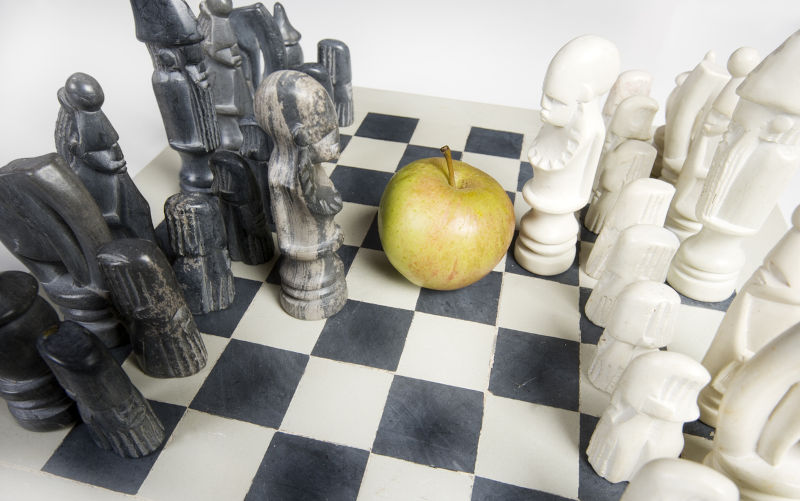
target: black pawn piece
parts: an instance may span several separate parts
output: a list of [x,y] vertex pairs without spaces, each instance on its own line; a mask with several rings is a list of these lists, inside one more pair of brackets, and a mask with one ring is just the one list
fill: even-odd
[[141,239],[120,239],[101,247],[97,257],[117,309],[128,320],[132,347],[140,367],[148,375],[161,378],[189,376],[201,370],[207,362],[207,352],[194,320],[182,295],[174,273],[162,251],[154,243]]
[[67,396],[38,352],[36,346],[36,341],[39,336],[58,327],[58,316],[51,306],[38,295],[38,283],[34,277],[21,271],[0,272],[0,394],[7,402],[10,412],[21,426],[32,431],[49,431],[69,426],[77,420],[77,411],[73,401]]
[[164,428],[147,401],[138,390],[99,339],[77,323],[66,320],[55,333],[48,333],[40,337],[38,343],[39,351],[61,384],[76,402],[82,419],[88,426],[95,443],[103,449],[111,450],[124,457],[141,457],[152,453],[163,443],[165,436]]
[[332,97],[335,103],[338,119],[338,125],[342,128],[353,124],[354,118],[352,83],[352,65],[348,46],[342,41],[331,39],[325,39],[318,42],[318,61],[327,69],[333,88]]

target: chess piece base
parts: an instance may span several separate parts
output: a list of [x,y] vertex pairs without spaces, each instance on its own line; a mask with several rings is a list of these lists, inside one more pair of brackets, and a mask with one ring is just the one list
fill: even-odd
[[576,255],[576,244],[579,231],[579,225],[573,213],[559,214],[548,214],[533,209],[524,215],[520,223],[520,232],[514,247],[514,256],[518,264],[530,272],[544,276],[556,275],[567,271],[573,263]]
[[739,274],[739,269],[731,273],[724,274],[700,270],[693,267],[676,256],[671,265],[667,275],[667,281],[675,290],[688,297],[705,302],[719,302],[727,299],[733,294]]

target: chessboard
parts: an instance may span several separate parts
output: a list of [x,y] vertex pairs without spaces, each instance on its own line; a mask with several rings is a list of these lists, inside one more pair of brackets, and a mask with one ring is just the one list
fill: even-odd
[[[384,187],[398,167],[420,158],[440,155],[439,147],[448,144],[456,157],[489,173],[504,187],[514,204],[517,221],[528,208],[519,192],[533,173],[525,153],[540,124],[536,111],[356,88],[356,121],[341,131],[342,152],[338,162],[325,167],[345,202],[337,220],[346,235],[339,253],[345,265],[349,298],[342,311],[324,321],[300,321],[283,312],[279,304],[278,256],[261,267],[233,263],[237,298],[229,309],[196,318],[209,354],[207,368],[192,377],[156,380],[140,372],[128,348],[115,349],[115,356],[166,426],[168,437],[162,448],[142,459],[124,459],[94,446],[84,425],[56,432],[31,433],[16,425],[4,405],[0,411],[0,499],[161,500],[489,500],[618,500],[626,483],[612,484],[593,473],[584,451],[609,398],[589,384],[585,374],[602,331],[584,318],[583,307],[595,281],[579,270],[596,236],[583,230],[576,259],[569,271],[553,277],[536,276],[521,268],[513,259],[513,247],[488,276],[467,288],[445,292],[420,289],[395,272],[382,251],[376,224],[377,207]],[[669,348],[701,359],[730,301],[704,304],[682,297],[677,339]],[[162,221],[163,200],[177,190],[178,156],[167,148],[135,178],[151,205],[154,222]],[[747,243],[748,264],[741,277],[742,283],[786,229],[785,219],[775,210],[759,236]],[[696,421],[685,426],[685,458],[702,459],[714,430]]]

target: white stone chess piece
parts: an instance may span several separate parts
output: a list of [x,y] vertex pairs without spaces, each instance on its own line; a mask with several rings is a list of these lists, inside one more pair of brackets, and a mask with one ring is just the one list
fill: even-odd
[[602,115],[605,123],[608,126],[621,102],[633,96],[649,96],[651,90],[653,77],[647,71],[634,69],[625,71],[620,73],[609,91],[602,111]]
[[664,281],[669,265],[679,245],[677,237],[671,232],[662,227],[653,225],[635,225],[623,230],[605,269],[589,297],[585,306],[585,314],[590,321],[599,326],[605,327],[615,304],[618,294],[629,284],[641,280]]
[[709,108],[705,110],[697,125],[698,127],[690,144],[687,156],[676,184],[676,193],[669,210],[665,226],[676,233],[682,241],[699,231],[702,226],[696,214],[696,206],[716,150],[729,123],[739,98],[735,91],[739,85],[760,60],[758,53],[754,48],[742,47],[733,52],[728,60],[727,67],[731,77],[720,93]]
[[658,109],[658,103],[648,96],[632,96],[620,104],[608,128],[604,149],[598,167],[593,188],[592,199],[584,220],[585,227],[595,233],[599,233],[602,229],[606,216],[615,203],[623,186],[637,179],[650,176],[657,151],[651,143],[652,137],[652,120]]
[[712,382],[701,391],[699,401],[702,421],[712,426],[717,426],[719,406],[728,385],[740,367],[765,345],[793,325],[800,322],[800,226],[800,206],[792,215],[792,227],[767,255],[763,263],[752,275],[737,294],[727,311],[702,362],[712,376]]
[[800,499],[800,395],[800,365],[797,358],[800,353],[800,325],[795,325],[770,342],[744,364],[731,381],[721,404],[718,424],[711,452],[706,456],[704,463],[723,473],[737,484],[743,501],[787,501]]
[[700,232],[683,242],[669,271],[668,281],[677,290],[685,295],[701,301],[721,301],[732,295],[745,259],[741,242],[758,232],[800,164],[800,85],[796,85],[800,78],[800,32],[796,32],[759,64],[744,80],[736,91],[740,98],[723,141],[719,144],[697,205],[697,215],[703,226]]
[[640,178],[623,187],[619,196],[608,217],[607,221],[595,242],[585,265],[585,273],[594,278],[600,278],[614,249],[619,236],[626,228],[639,224],[645,224],[659,226],[663,225],[672,198],[676,189],[670,184],[660,180],[648,178]]
[[715,99],[728,79],[728,74],[723,67],[716,63],[714,51],[710,51],[705,56],[703,60],[691,71],[683,82],[670,97],[666,109],[666,124],[664,150],[662,163],[661,178],[675,185],[687,154],[696,119],[701,110]]
[[617,48],[609,41],[596,36],[586,35],[572,40],[559,50],[550,63],[544,80],[541,117],[543,124],[529,151],[529,158],[534,170],[534,177],[526,183],[522,191],[524,199],[533,208],[522,217],[519,236],[515,246],[515,257],[518,263],[529,271],[542,275],[554,275],[567,270],[574,260],[579,227],[574,214],[589,202],[594,176],[605,137],[605,128],[600,110],[600,99],[613,83],[619,71],[620,57]]
[[587,452],[588,461],[597,473],[611,482],[630,480],[640,467],[652,460],[665,457],[678,457],[684,445],[682,429],[684,423],[697,419],[699,412],[696,402],[697,392],[711,379],[702,365],[686,355],[675,352],[656,351],[636,357],[625,371],[611,398],[611,403],[601,417],[590,440]]
[[607,325],[598,343],[596,352],[588,371],[589,380],[597,388],[607,393],[612,393],[623,373],[633,359],[641,355],[655,351],[671,342],[674,336],[676,322],[681,298],[673,289],[664,283],[651,281],[639,281],[627,285],[619,295]]
[[651,461],[643,466],[632,479],[619,501],[739,501],[739,492],[735,484],[728,478],[716,471],[699,463],[683,459],[673,458],[662,458]]

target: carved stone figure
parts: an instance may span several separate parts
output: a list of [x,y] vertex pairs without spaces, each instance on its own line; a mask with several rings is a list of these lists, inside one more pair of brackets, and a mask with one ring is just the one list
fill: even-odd
[[343,263],[336,253],[343,241],[342,229],[334,222],[334,217],[342,208],[341,197],[325,173],[321,163],[335,161],[339,153],[339,136],[335,109],[332,101],[321,85],[308,75],[292,70],[271,73],[259,87],[256,98],[256,118],[275,143],[269,166],[269,184],[273,217],[275,221],[278,243],[283,259],[280,270],[281,282],[281,304],[290,315],[303,319],[317,319],[329,317],[341,309],[346,302],[347,294]]
[[61,105],[55,131],[56,149],[82,181],[97,204],[114,238],[141,238],[156,242],[148,203],[142,195],[128,174],[125,160],[118,142],[119,136],[101,108],[104,101],[104,93],[99,83],[92,76],[82,73],[75,73],[68,78],[65,85],[58,92],[58,99]]
[[299,43],[301,36],[300,32],[295,29],[289,21],[284,6],[279,2],[275,2],[273,10],[273,18],[281,34],[285,48],[286,58],[286,69],[294,69],[303,64],[304,58],[302,48]]
[[348,46],[342,41],[330,39],[325,39],[318,42],[318,61],[327,69],[333,88],[332,96],[336,107],[339,127],[345,127],[353,124],[354,118],[352,84],[352,65]]
[[674,458],[662,458],[651,461],[643,466],[634,476],[619,501],[675,501],[680,500],[703,501],[739,501],[739,492],[735,484],[728,478],[716,471],[708,467],[690,460]]
[[652,85],[652,76],[647,71],[641,70],[628,70],[619,74],[608,93],[602,112],[604,123],[608,126],[616,112],[617,108],[622,102],[631,97],[636,96],[649,97]]

